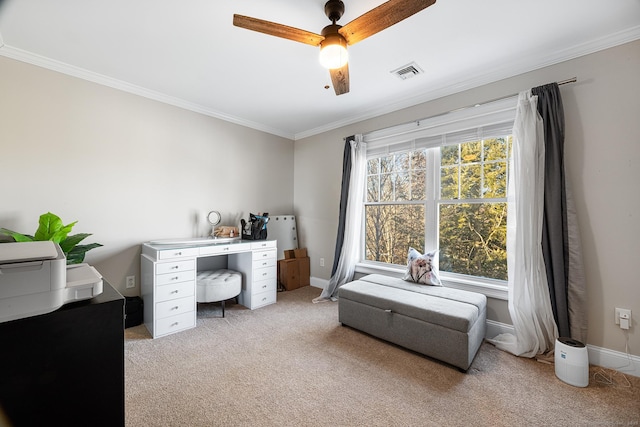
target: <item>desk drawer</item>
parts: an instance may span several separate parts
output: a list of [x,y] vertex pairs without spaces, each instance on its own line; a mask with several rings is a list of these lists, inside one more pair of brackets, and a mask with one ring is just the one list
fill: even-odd
[[253,269],[253,282],[255,283],[259,281],[271,279],[276,279],[277,273],[277,268],[274,266],[270,267]]
[[256,250],[264,249],[269,248],[276,248],[276,245],[277,241],[275,240],[271,240],[269,241],[257,241],[251,242],[251,249]]
[[253,283],[252,290],[253,295],[257,295],[267,291],[272,291],[277,292],[277,280],[274,278],[271,279],[258,281]]
[[158,263],[156,269],[156,274],[164,274],[177,272],[182,271],[195,270],[195,260],[187,260],[185,261],[179,261],[168,263]]
[[155,294],[156,301],[160,302],[189,296],[193,296],[195,292],[194,286],[195,286],[193,281],[186,281],[188,282],[172,283],[156,287]]
[[180,298],[162,302],[156,303],[156,319],[168,317],[189,312],[193,312],[195,309],[195,297],[193,296],[184,298]]
[[188,271],[180,271],[173,273],[164,274],[160,274],[156,276],[156,285],[160,286],[165,285],[172,283],[176,283],[188,281],[193,281],[195,278],[195,270],[190,270]]
[[245,251],[248,251],[251,247],[249,243],[235,243],[226,245],[223,244],[219,245],[214,245],[202,247],[199,250],[200,256],[213,255],[218,255],[228,253],[233,253]]
[[275,291],[266,291],[252,296],[252,309],[258,308],[267,305],[272,304],[276,302],[277,292]]
[[195,316],[194,312],[185,313],[156,320],[155,331],[155,336],[160,336],[186,329],[190,328],[195,327]]
[[199,251],[198,248],[182,248],[180,249],[170,249],[158,251],[158,259],[162,260],[169,259],[190,257],[194,257],[198,255]]
[[277,251],[275,250],[265,250],[263,251],[253,251],[252,254],[252,259],[253,261],[265,259],[273,259],[275,260],[277,255]]
[[253,271],[256,271],[257,269],[269,267],[276,267],[276,260],[274,256],[273,258],[261,259],[252,261],[252,265]]

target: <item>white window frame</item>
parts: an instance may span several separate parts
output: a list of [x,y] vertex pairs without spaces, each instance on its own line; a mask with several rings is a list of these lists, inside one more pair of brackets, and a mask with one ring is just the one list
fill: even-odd
[[[508,127],[510,132],[515,115],[517,97],[510,97],[478,106],[451,112],[414,122],[372,132],[362,137],[367,144],[367,151],[374,157],[393,152],[408,151],[418,148],[433,148],[458,143],[454,138],[461,138],[461,142],[471,140],[468,135],[474,135],[475,140],[488,138],[482,130]],[[445,286],[482,293],[488,297],[504,300],[508,299],[507,281],[476,276],[471,276],[447,272],[440,272],[441,280]],[[428,194],[425,203],[427,229],[425,231],[425,246],[431,248],[438,247],[438,213],[439,194]],[[362,260],[356,267],[356,273],[361,274],[379,273],[401,278],[407,267],[366,260]],[[427,180],[435,184],[426,186],[435,193],[440,187],[440,159],[439,150],[427,150]],[[361,238],[362,254],[366,253],[365,249],[364,217]]]

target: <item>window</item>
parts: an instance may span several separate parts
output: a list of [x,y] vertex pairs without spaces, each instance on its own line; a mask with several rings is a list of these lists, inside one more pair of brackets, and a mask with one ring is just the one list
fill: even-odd
[[[498,115],[482,113],[480,117],[468,113],[466,118],[437,117],[436,124],[423,122],[407,125],[394,136],[387,130],[365,136],[367,144],[366,193],[364,204],[363,239],[363,262],[372,266],[403,267],[406,263],[407,249],[413,247],[421,250],[439,248],[439,266],[443,279],[458,280],[469,283],[491,283],[506,287],[507,273],[506,250],[507,178],[508,162],[512,141],[511,132],[515,110],[515,100],[511,100],[508,108],[503,108]],[[409,125],[415,130],[406,130]]]

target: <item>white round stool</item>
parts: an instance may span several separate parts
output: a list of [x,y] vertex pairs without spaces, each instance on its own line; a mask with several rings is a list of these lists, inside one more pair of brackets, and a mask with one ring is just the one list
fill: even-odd
[[197,276],[197,292],[196,299],[198,303],[218,302],[221,301],[222,305],[222,317],[224,317],[225,305],[225,300],[236,297],[241,293],[242,285],[242,275],[236,271],[225,269],[199,272]]

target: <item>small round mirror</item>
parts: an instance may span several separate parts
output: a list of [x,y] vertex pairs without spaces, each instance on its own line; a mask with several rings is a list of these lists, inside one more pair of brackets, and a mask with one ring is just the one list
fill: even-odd
[[217,211],[210,211],[207,216],[207,219],[210,224],[214,226],[219,224],[221,220],[221,216],[219,212]]

